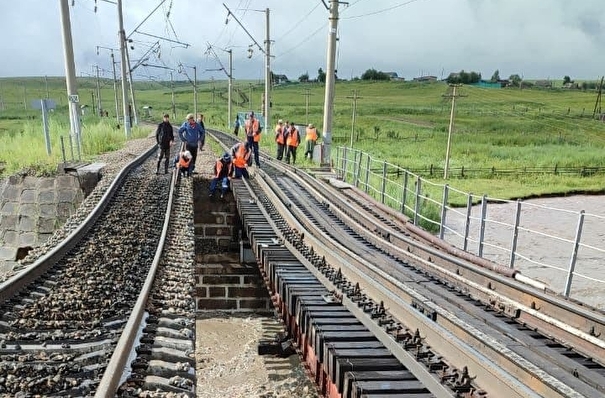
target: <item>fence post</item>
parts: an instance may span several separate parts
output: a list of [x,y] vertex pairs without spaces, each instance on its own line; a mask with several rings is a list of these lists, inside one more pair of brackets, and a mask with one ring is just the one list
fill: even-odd
[[421,181],[420,176],[417,177],[416,188],[416,196],[415,201],[414,216],[413,214],[414,220],[414,225],[418,226],[418,216],[420,209],[420,201],[421,185]]
[[361,167],[361,163],[363,156],[363,152],[359,151],[359,159],[360,160],[356,161],[356,170],[355,175],[356,173],[355,182],[355,187],[358,188],[359,186],[360,171]]
[[579,216],[578,223],[573,248],[570,260],[570,265],[567,277],[564,293],[565,297],[569,297],[574,272],[580,243],[583,226],[584,219],[585,215],[585,210],[581,210]]
[[446,221],[446,215],[448,196],[448,191],[449,187],[447,183],[444,186],[443,193],[443,197],[441,213],[440,227],[439,238],[442,239],[444,238],[444,232],[445,228],[444,228]]
[[482,195],[481,214],[480,234],[479,239],[479,247],[478,256],[481,257],[483,256],[483,244],[485,233],[486,214],[487,212],[487,195]]
[[346,172],[347,162],[347,148],[345,147],[343,147],[343,151],[342,166],[343,174],[342,179],[345,183],[346,182],[346,178],[347,170]]
[[518,198],[517,203],[514,226],[513,227],[513,232],[511,246],[511,251],[509,265],[510,268],[513,269],[515,260],[517,244],[519,227],[520,222],[521,208],[522,202]]
[[404,170],[403,180],[402,195],[401,213],[405,215],[405,207],[407,192],[408,178],[408,174],[407,170]]
[[383,161],[383,168],[381,186],[381,203],[384,204],[385,204],[385,191],[386,187],[387,167],[387,162],[385,161]]
[[60,136],[61,149],[62,155],[63,163],[66,163],[66,157],[64,141],[64,137],[62,136]]
[[463,250],[467,252],[468,246],[468,241],[470,229],[471,214],[472,208],[472,193],[468,193],[467,204],[467,208],[466,215],[465,228],[464,241]]
[[366,166],[365,185],[365,192],[368,193],[369,193],[369,182],[370,164],[370,156],[368,153],[367,157]]

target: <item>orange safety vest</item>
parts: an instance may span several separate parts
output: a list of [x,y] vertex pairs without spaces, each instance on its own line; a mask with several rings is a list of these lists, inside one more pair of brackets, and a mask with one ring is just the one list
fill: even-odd
[[306,140],[309,141],[317,141],[318,137],[316,128],[311,128],[307,127],[306,130]]
[[184,157],[181,156],[180,155],[178,164],[179,168],[188,168],[191,161],[191,159],[187,161]]
[[[215,178],[217,178],[219,177],[222,170],[223,164],[219,158],[216,162],[215,169],[216,169]],[[230,161],[227,165],[227,175],[229,175],[231,174],[232,164]]]
[[298,146],[299,142],[298,130],[295,128],[293,129],[292,129],[288,135],[286,144],[289,146],[296,147]]
[[233,164],[234,166],[240,168],[244,168],[247,166],[247,162],[250,155],[250,151],[246,151],[245,145],[244,144],[240,144],[235,154],[234,153]]
[[260,127],[259,120],[255,118],[251,119],[247,119],[245,123],[246,133],[247,136],[253,136],[254,142],[259,142],[260,140]]
[[278,124],[275,129],[276,134],[275,137],[276,143],[279,144],[283,145],[285,143],[284,136],[284,127]]

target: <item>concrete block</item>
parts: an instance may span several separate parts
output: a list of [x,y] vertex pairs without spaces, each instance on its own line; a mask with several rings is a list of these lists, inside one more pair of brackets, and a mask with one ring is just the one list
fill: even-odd
[[35,231],[36,227],[36,220],[34,217],[26,216],[20,216],[19,219],[19,223],[18,230],[21,231],[25,232],[30,231]]
[[50,237],[54,234],[52,233],[39,233],[38,231],[37,238],[37,244],[40,245],[41,245],[50,239]]
[[15,202],[19,201],[19,200],[21,193],[21,189],[20,185],[16,185],[10,184],[5,187],[2,197],[3,196],[4,200],[9,201]]
[[71,216],[75,211],[75,208],[73,204],[69,202],[62,202],[57,205],[57,217],[61,220],[65,220]]
[[57,224],[57,222],[55,218],[51,218],[41,217],[37,219],[37,230],[38,234],[52,234],[56,228]]
[[78,168],[78,174],[80,179],[80,183],[79,185],[83,192],[86,197],[93,191],[97,184],[100,180],[102,175],[102,170],[105,168],[106,164],[97,162]]
[[41,218],[42,217],[56,217],[57,215],[57,209],[56,205],[53,203],[51,204],[40,204],[39,209]]
[[60,175],[56,177],[55,182],[55,190],[57,191],[68,190],[75,187],[79,187],[80,185],[79,180],[77,176],[69,175]]
[[54,205],[56,194],[55,196],[55,191],[52,189],[45,189],[38,192],[38,203],[41,204],[46,204],[53,203]]
[[6,246],[11,246],[16,248],[19,244],[19,233],[14,230],[6,230],[4,234],[4,242]]
[[35,189],[37,188],[39,179],[36,177],[30,176],[26,176],[23,180],[22,185],[23,189]]
[[54,190],[55,182],[55,178],[46,177],[44,178],[40,178],[39,180],[38,189],[41,191],[50,190]]
[[0,247],[0,260],[7,261],[12,261],[16,260],[17,251],[17,247],[12,247],[2,246],[4,247]]
[[18,211],[19,207],[17,203],[12,201],[4,204],[0,212],[4,215],[14,215],[18,214]]
[[39,213],[39,207],[37,203],[24,203],[26,204],[21,204],[20,208],[19,206],[18,214],[22,216],[37,217]]
[[20,199],[20,203],[35,203],[36,201],[37,191],[33,189],[25,189],[21,191]]
[[76,198],[77,192],[72,188],[62,190],[58,192],[57,198],[58,202],[74,202],[75,198]]
[[27,246],[32,247],[36,246],[37,240],[37,234],[34,232],[24,232],[19,235],[19,247],[23,247]]

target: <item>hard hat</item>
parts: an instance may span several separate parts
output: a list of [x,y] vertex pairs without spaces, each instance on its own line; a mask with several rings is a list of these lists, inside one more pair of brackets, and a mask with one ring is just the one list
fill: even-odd
[[222,156],[222,160],[225,162],[230,162],[231,160],[231,155],[227,152],[225,152]]
[[192,158],[192,156],[190,152],[189,151],[185,151],[183,155],[184,158],[188,160]]

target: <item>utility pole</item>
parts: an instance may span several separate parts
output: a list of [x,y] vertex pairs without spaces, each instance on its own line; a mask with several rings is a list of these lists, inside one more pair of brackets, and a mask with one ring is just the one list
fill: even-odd
[[453,91],[451,95],[444,96],[444,97],[453,99],[452,100],[450,118],[448,133],[447,145],[444,172],[444,179],[446,180],[448,179],[449,167],[450,154],[451,144],[451,140],[453,129],[454,123],[455,105],[455,101],[457,97],[463,97],[456,94],[456,89],[460,85],[452,85]]
[[599,84],[597,97],[593,113],[593,119],[594,119],[597,113],[601,114],[601,100],[602,92],[604,77],[602,77],[600,82]]
[[363,98],[358,96],[358,90],[353,90],[353,96],[347,96],[347,98],[353,99],[353,100],[352,123],[350,145],[351,149],[353,147],[354,133],[356,119],[357,101],[357,100]]
[[111,51],[111,57],[113,76],[113,84],[114,96],[115,108],[116,120],[119,125],[119,102],[118,97],[117,82],[116,69],[115,65],[116,63],[114,57],[113,48]]
[[265,64],[266,68],[265,73],[265,100],[264,107],[265,131],[269,131],[270,127],[270,108],[271,102],[270,98],[271,80],[271,75],[270,60],[271,56],[270,49],[270,11],[267,7],[265,11],[266,15],[266,28],[265,51]]
[[[330,0],[329,32],[328,36],[327,57],[326,77],[325,90],[323,124],[323,136],[324,148],[322,164],[331,164],[332,126],[335,78],[335,66],[336,44],[339,13],[339,6],[340,2],[337,0]],[[325,2],[324,5],[328,8]]]
[[97,95],[96,93],[97,99],[97,113],[99,117],[103,116],[102,113],[102,107],[101,94],[99,76],[99,69],[98,65],[95,65],[96,71],[96,87]]
[[171,96],[172,114],[173,120],[176,120],[176,111],[175,100],[174,87],[173,76],[172,72],[170,72],[171,92]]
[[232,77],[233,75],[232,70],[233,72],[232,63],[232,49],[228,49],[229,57],[229,65],[228,86],[228,118],[227,125],[228,129],[229,129],[231,125],[230,125],[232,118]]
[[197,67],[195,66],[193,66],[194,76],[194,82],[193,86],[194,90],[194,114],[197,121],[198,111],[198,107],[197,84]]
[[305,100],[306,118],[306,123],[308,126],[309,122],[309,116],[308,118],[309,112],[309,98],[312,94],[310,93],[310,89],[306,88],[304,93],[301,95],[305,96]]
[[50,98],[49,95],[48,78],[46,74],[45,77],[45,87],[46,97],[44,98],[48,99]]
[[122,0],[117,0],[118,15],[119,21],[119,33],[118,31],[120,45],[121,59],[121,69],[122,91],[123,120],[126,138],[130,138],[131,134],[131,130],[129,108],[129,103],[127,87],[128,82],[127,75],[127,68],[130,69],[126,60],[126,37],[123,23]]
[[126,59],[128,71],[129,79],[128,78],[131,99],[132,103],[132,110],[133,124],[138,126],[138,116],[136,104],[133,76],[132,74],[133,70],[130,66],[130,61],[128,47],[127,43],[125,43],[125,49]]
[[62,35],[64,50],[64,54],[66,77],[66,85],[69,104],[70,122],[70,132],[71,142],[77,147],[78,159],[80,159],[81,149],[81,140],[79,110],[79,99],[77,91],[75,66],[73,48],[69,10],[68,0],[60,0],[61,13]]

